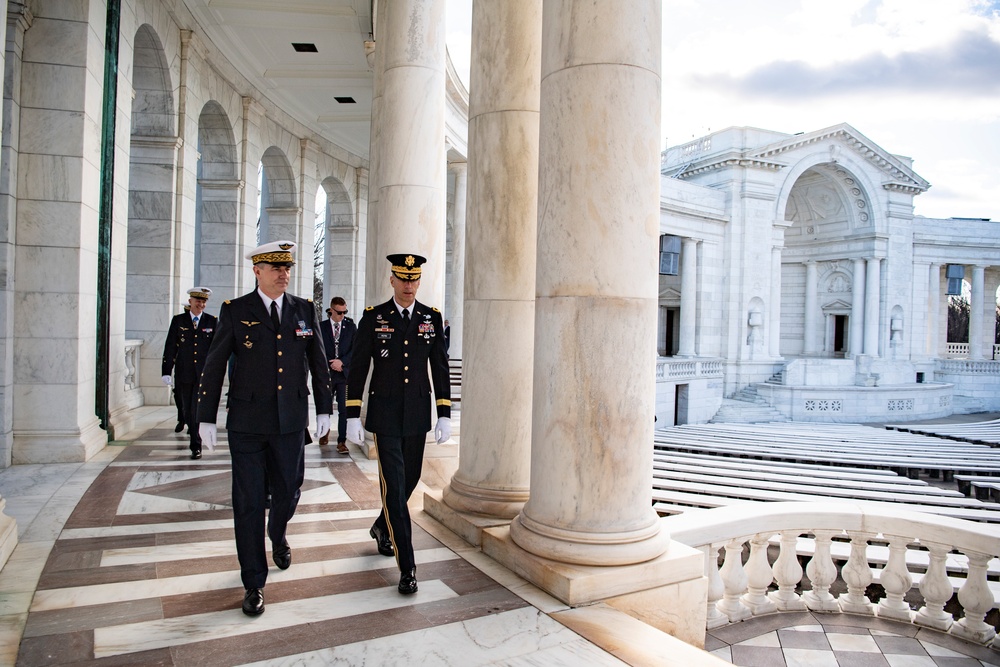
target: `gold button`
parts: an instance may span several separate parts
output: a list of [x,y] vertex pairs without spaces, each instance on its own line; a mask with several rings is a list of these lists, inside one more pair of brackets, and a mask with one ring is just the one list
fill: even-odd
[[280,385],[278,385],[277,389],[280,390],[282,389],[282,386]]
[[404,343],[404,345],[408,345],[409,341],[407,340],[405,340]]
[[408,353],[404,353],[404,357],[408,357]]
[[279,333],[277,336],[277,340],[278,339],[280,340],[282,337]]
[[283,373],[283,368],[279,368],[278,371],[279,373]]
[[277,356],[282,356],[283,352],[279,350],[277,354],[279,355]]
[[404,383],[408,383],[409,381],[409,380],[407,377],[405,380],[404,378]]
[[408,366],[404,366],[404,371],[407,371],[408,370]]

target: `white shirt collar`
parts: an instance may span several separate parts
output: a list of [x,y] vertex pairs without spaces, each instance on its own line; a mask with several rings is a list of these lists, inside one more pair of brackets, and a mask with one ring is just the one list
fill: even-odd
[[413,315],[415,306],[415,302],[407,307],[401,305],[393,299],[393,302],[396,308],[398,313],[402,316],[402,312],[404,308],[406,308],[411,316]]
[[270,311],[270,306],[272,301],[276,301],[279,312],[283,310],[283,300],[284,294],[280,295],[277,299],[272,299],[269,297],[258,288],[257,292],[264,302],[265,310]]

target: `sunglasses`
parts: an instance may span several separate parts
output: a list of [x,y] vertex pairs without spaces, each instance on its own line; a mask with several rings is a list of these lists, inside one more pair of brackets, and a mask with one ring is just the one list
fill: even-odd
[[339,315],[346,315],[348,311],[346,309],[342,311],[334,309],[333,308],[332,312]]

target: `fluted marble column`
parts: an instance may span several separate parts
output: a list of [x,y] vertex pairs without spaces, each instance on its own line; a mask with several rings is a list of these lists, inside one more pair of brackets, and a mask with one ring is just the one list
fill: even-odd
[[463,355],[463,323],[466,248],[468,162],[451,162],[451,169],[455,175],[455,185],[452,236],[452,254],[451,267],[452,275],[450,299],[446,313],[450,326],[449,355],[454,359],[461,359]]
[[770,357],[775,358],[780,357],[781,309],[781,291],[782,287],[781,260],[781,247],[773,247],[771,253],[771,275],[768,332],[768,352]]
[[854,258],[853,263],[852,301],[850,325],[849,354],[852,358],[864,353],[864,324],[865,302],[865,260],[861,258]]
[[985,282],[985,267],[981,265],[973,265],[972,270],[970,305],[970,320],[969,347],[971,360],[982,360],[984,356],[984,312],[985,302],[984,298]]
[[865,302],[864,345],[864,354],[874,357],[879,357],[879,331],[880,309],[880,258],[875,257],[866,259]]
[[682,242],[681,263],[680,327],[680,336],[678,356],[696,356],[695,341],[696,337],[697,293],[697,254],[698,240],[691,238],[683,238]]
[[477,0],[473,10],[469,127],[469,172],[464,319],[469,337],[463,359],[462,432],[458,469],[442,496],[451,509],[509,520],[517,514],[528,497],[532,403],[531,383],[534,348],[536,235],[537,219],[540,64],[541,58],[541,0]]
[[510,526],[510,538],[526,552],[564,563],[608,566],[641,563],[665,553],[669,541],[651,507],[652,445],[657,284],[657,241],[659,233],[660,0],[594,0],[585,4],[568,0],[544,0],[539,160],[538,252],[531,464],[531,497]]
[[444,307],[446,220],[445,89],[445,0],[395,0],[378,4],[380,32],[377,36],[376,61],[381,67],[381,97],[377,118],[376,163],[377,215],[373,261],[368,267],[366,298],[369,304],[381,302],[391,294],[387,254],[398,252],[418,253],[428,258],[422,273],[419,300],[433,306]]
[[928,306],[926,352],[933,357],[937,357],[939,353],[938,345],[941,337],[939,329],[941,305],[941,264],[931,264],[929,268],[928,285]]
[[805,263],[806,271],[804,324],[804,336],[803,353],[809,355],[815,355],[818,349],[817,342],[817,326],[820,320],[820,315],[817,311],[817,280],[818,268],[816,262],[810,261]]

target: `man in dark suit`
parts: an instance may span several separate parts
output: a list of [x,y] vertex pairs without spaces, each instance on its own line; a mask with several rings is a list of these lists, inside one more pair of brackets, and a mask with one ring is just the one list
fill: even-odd
[[[358,328],[348,381],[347,438],[362,445],[365,437],[360,415],[363,397],[367,395],[368,405],[365,427],[373,433],[378,458],[383,510],[370,530],[380,553],[389,556],[395,554],[401,574],[397,590],[404,595],[417,592],[411,525],[407,501],[420,479],[426,434],[431,428],[431,381],[428,376],[428,365],[436,399],[437,420],[435,434],[438,444],[450,438],[450,379],[440,311],[415,300],[425,257],[408,254],[395,254],[386,257],[392,264],[390,282],[395,296],[383,304],[366,308]],[[366,395],[365,387],[370,367],[373,375]]]
[[198,413],[202,439],[211,452],[217,441],[216,421],[222,386],[231,355],[235,356],[230,382],[227,423],[233,480],[233,506],[237,551],[245,593],[242,609],[249,616],[264,612],[263,590],[268,572],[265,550],[265,498],[269,491],[271,497],[266,532],[270,539],[274,564],[285,570],[291,565],[291,551],[286,538],[286,528],[297,507],[304,473],[304,449],[309,416],[307,377],[311,374],[317,418],[317,437],[329,433],[331,400],[329,370],[312,302],[287,293],[295,243],[280,241],[260,246],[246,255],[252,262],[259,289],[223,304],[220,313],[218,330],[206,362],[199,391]]
[[204,312],[211,290],[205,287],[196,287],[189,290],[189,309],[173,317],[166,337],[161,368],[162,382],[168,386],[174,384],[175,399],[178,404],[178,427],[174,432],[180,432],[181,415],[187,423],[190,442],[191,459],[200,459],[202,455],[200,438],[195,414],[198,382],[217,324],[216,317]]
[[[348,374],[350,366],[350,358],[357,328],[353,320],[347,316],[348,310],[345,299],[336,295],[330,300],[329,319],[322,321],[320,327],[322,332],[324,345],[331,372],[331,387],[337,407],[338,423],[337,452],[343,455],[350,454],[346,444],[346,413],[345,406]],[[328,435],[319,439],[319,445],[324,446],[328,444]]]

